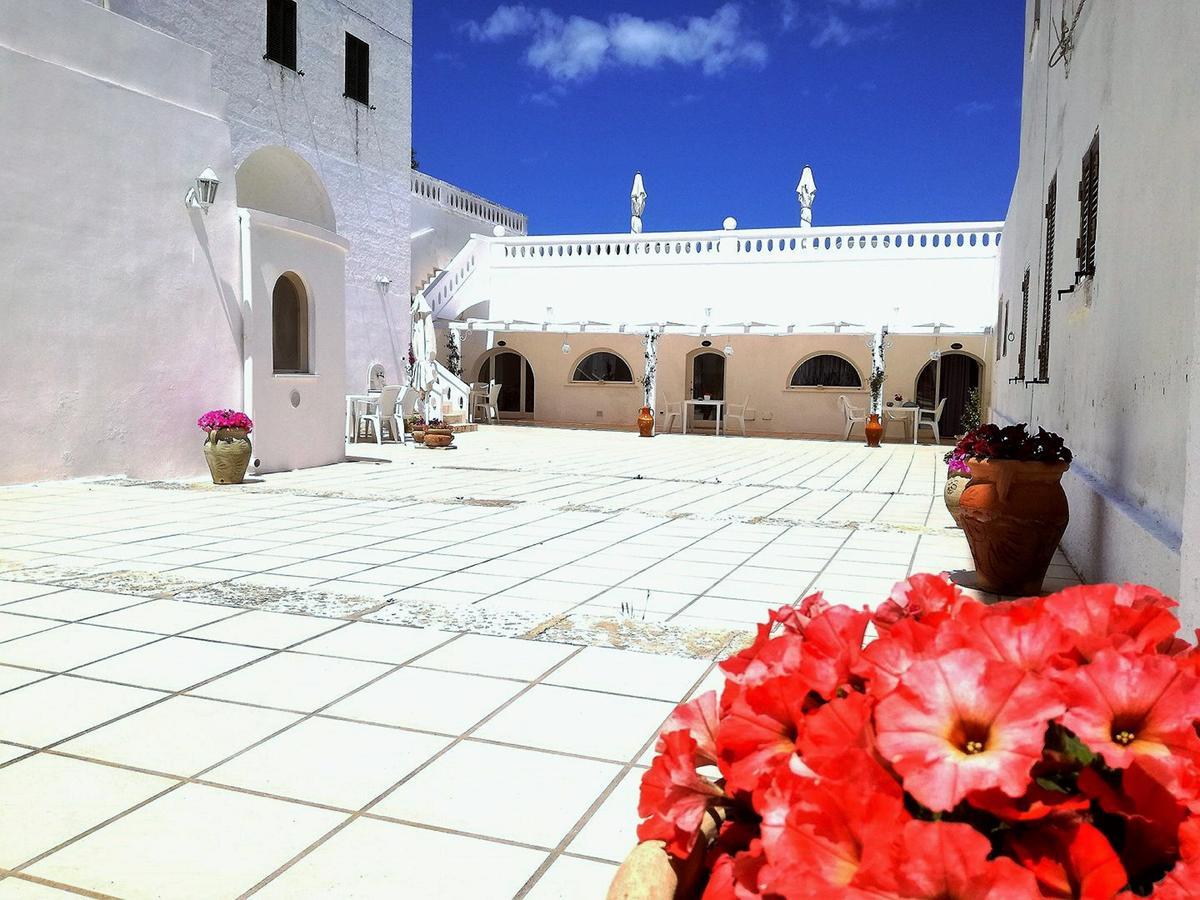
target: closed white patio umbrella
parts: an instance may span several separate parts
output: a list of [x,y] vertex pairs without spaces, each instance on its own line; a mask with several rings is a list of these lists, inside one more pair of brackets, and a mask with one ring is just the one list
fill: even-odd
[[645,209],[647,194],[644,187],[642,174],[639,170],[635,175],[631,192],[631,232],[635,234],[643,233],[643,222],[642,218]]
[[436,357],[436,336],[431,308],[422,293],[418,292],[412,303],[411,339],[415,361],[412,378],[414,387],[425,395],[426,402],[425,417],[440,417],[440,410],[430,411],[430,399],[429,394],[436,381],[436,370],[434,364]]

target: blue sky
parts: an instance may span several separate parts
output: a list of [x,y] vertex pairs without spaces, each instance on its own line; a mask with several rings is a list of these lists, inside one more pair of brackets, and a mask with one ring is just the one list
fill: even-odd
[[423,170],[529,214],[531,233],[627,232],[628,196],[634,170],[643,170],[648,196],[647,231],[718,228],[725,215],[735,215],[741,228],[795,225],[799,218],[794,190],[805,162],[813,166],[818,188],[814,217],[817,225],[1000,219],[1005,215],[1017,163],[1024,3],[1019,0],[705,0],[550,0],[521,4],[479,0],[417,0],[414,4],[414,148]]

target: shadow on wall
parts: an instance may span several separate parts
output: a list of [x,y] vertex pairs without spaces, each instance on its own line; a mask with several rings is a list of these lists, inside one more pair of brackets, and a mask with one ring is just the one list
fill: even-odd
[[242,309],[233,286],[219,276],[208,239],[207,218],[200,209],[191,208],[188,214],[199,245],[203,253],[218,296],[221,301],[232,344],[238,353],[242,352],[243,324]]

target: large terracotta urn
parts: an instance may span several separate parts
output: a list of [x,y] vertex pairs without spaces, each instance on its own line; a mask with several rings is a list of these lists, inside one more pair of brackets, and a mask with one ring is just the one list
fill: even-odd
[[204,454],[214,484],[242,484],[251,454],[252,446],[246,430],[241,428],[218,428],[208,433],[204,446]]
[[884,431],[884,427],[881,423],[879,414],[871,413],[864,427],[866,438],[867,446],[875,448],[879,447]]
[[696,846],[686,860],[675,859],[666,852],[664,842],[655,840],[639,843],[628,855],[616,873],[607,893],[606,900],[689,900],[699,897],[702,888],[703,866],[706,849],[716,835],[719,823],[710,810],[705,812]]
[[638,431],[640,437],[652,437],[654,434],[654,418],[649,406],[643,406],[637,418]]
[[1069,467],[1068,463],[968,459],[972,479],[960,496],[958,519],[968,541],[976,566],[977,586],[982,590],[1005,595],[1028,596],[1040,593],[1046,572],[1069,520],[1068,502],[1060,479]]

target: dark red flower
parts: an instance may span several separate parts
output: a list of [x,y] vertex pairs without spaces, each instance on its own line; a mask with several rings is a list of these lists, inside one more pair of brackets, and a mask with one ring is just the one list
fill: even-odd
[[1043,896],[1055,898],[1077,898],[1081,900],[1108,900],[1126,886],[1128,877],[1115,850],[1101,831],[1086,822],[1076,821],[1014,832],[1008,844],[1019,863],[1034,873]]
[[698,745],[686,730],[664,733],[660,738],[661,750],[642,778],[638,813],[644,820],[638,828],[639,841],[663,840],[670,854],[685,859],[694,847],[706,810],[718,799],[724,797],[724,792],[714,782],[698,773],[694,762]]
[[1030,782],[1030,770],[1042,756],[1047,724],[1064,711],[1057,686],[1012,665],[988,658],[975,649],[957,649],[932,659],[916,661],[904,674],[895,692],[879,701],[874,714],[878,751],[902,775],[905,790],[930,810],[949,811],[972,792],[996,788],[1013,798],[1024,794]]

